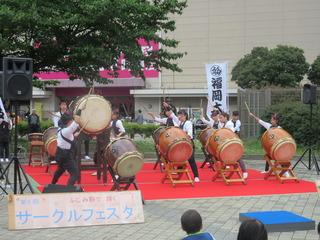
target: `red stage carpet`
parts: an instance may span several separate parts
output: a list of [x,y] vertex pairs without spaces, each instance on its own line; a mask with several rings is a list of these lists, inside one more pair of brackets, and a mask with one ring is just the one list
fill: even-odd
[[[297,183],[293,181],[289,181],[282,184],[273,178],[264,181],[263,176],[258,170],[249,169],[249,177],[246,185],[239,183],[231,183],[230,185],[226,185],[220,178],[214,182],[211,181],[213,174],[212,170],[206,167],[203,169],[199,169],[199,171],[201,182],[197,183],[196,182],[194,188],[189,184],[177,184],[174,188],[170,183],[162,184],[161,180],[164,175],[159,169],[153,170],[153,163],[145,163],[143,168],[137,175],[137,179],[136,181],[143,195],[144,199],[148,200],[165,199],[190,198],[215,197],[236,196],[268,195],[273,194],[283,194],[298,193],[317,192],[315,183],[308,181],[301,180]],[[108,183],[103,185],[102,180],[98,181],[95,176],[91,176],[92,171],[82,171],[82,183],[81,185],[84,190],[89,192],[98,191],[108,191],[112,188],[111,177],[108,175]],[[25,170],[39,185],[38,189],[42,192],[43,186],[51,182],[52,176],[45,172],[46,167],[35,167],[25,166]],[[65,185],[69,176],[65,173],[60,179],[58,183]]]

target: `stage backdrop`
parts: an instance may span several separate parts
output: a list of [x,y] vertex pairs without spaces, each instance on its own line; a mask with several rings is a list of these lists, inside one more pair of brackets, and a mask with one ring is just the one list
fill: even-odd
[[220,108],[224,110],[223,111],[227,112],[228,111],[227,106],[227,71],[228,71],[227,67],[227,63],[215,63],[211,64],[206,64],[206,70],[208,89],[208,97],[207,112],[207,116],[210,117],[213,106],[217,104],[221,105]]

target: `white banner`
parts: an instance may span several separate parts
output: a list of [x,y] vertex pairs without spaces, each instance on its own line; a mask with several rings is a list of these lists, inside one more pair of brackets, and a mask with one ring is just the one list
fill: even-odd
[[0,96],[0,108],[4,115],[4,120],[7,121],[8,121],[8,116],[7,118],[6,112],[4,107],[3,102]]
[[18,195],[9,195],[8,200],[8,227],[10,230],[23,229],[50,228],[67,227],[81,226],[98,225],[121,224],[140,223],[144,222],[144,218],[141,194],[140,191],[110,191],[106,192],[93,192],[71,193],[32,194]]
[[218,105],[222,110],[226,112],[228,111],[227,106],[227,71],[228,71],[227,67],[227,63],[215,63],[211,64],[206,64],[206,70],[208,89],[208,97],[207,112],[207,116],[210,117],[211,116],[211,112],[214,106]]

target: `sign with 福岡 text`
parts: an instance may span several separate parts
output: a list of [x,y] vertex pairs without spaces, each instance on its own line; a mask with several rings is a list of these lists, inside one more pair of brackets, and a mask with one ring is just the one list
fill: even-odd
[[212,111],[214,106],[219,106],[222,110],[226,112],[228,111],[227,106],[226,97],[227,99],[227,63],[215,63],[211,64],[206,64],[207,85],[208,87],[208,96],[207,115],[210,120],[211,112]]
[[61,193],[22,195],[8,195],[8,226],[10,230],[44,228],[70,227],[77,226],[103,225],[116,224],[139,223],[144,222],[144,216],[140,191],[125,191],[121,192],[93,192],[71,193]]

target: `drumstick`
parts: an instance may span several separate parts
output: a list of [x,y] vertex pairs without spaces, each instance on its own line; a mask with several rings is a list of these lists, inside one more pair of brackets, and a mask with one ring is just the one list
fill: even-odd
[[251,112],[246,102],[247,101],[244,102],[248,112],[250,115]]
[[79,131],[78,133],[80,134],[82,132],[89,122],[89,118]]

